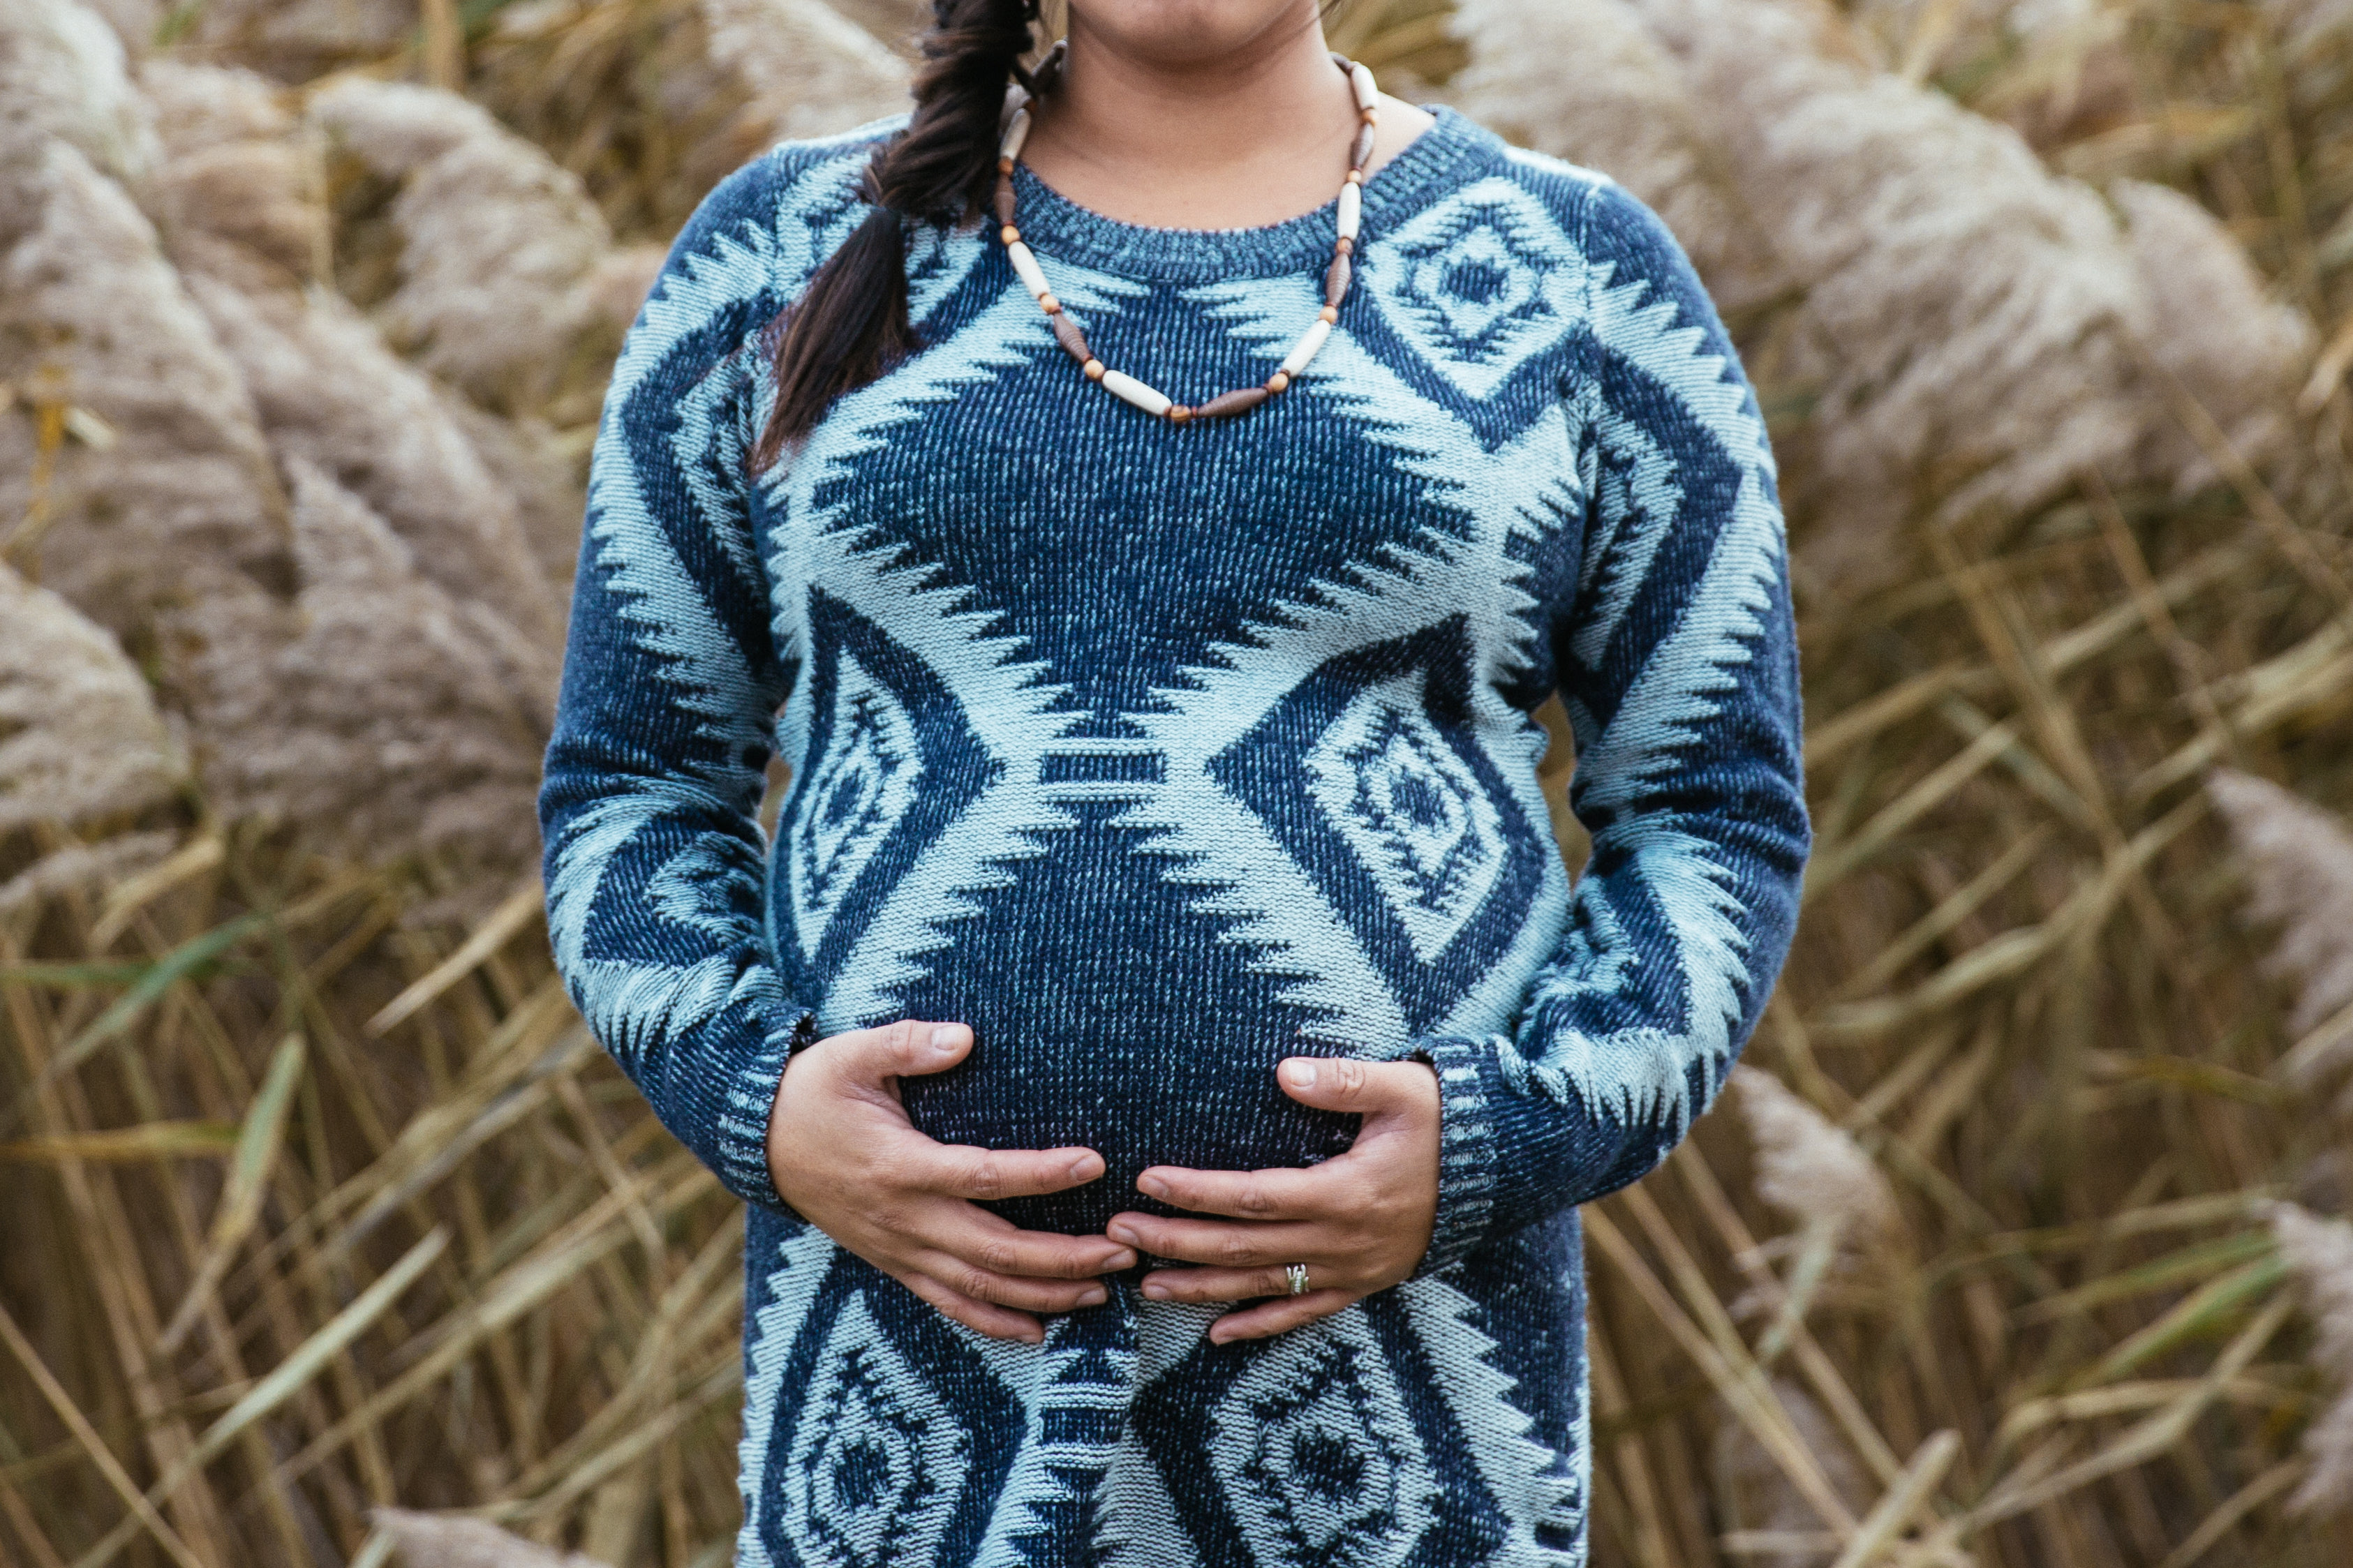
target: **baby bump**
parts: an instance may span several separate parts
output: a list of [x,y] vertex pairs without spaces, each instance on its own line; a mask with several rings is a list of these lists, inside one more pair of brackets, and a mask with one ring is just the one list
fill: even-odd
[[1229,1171],[1312,1164],[1346,1149],[1358,1119],[1302,1106],[1281,1092],[1274,1077],[1275,1063],[1300,1051],[1271,1038],[1254,1049],[1236,1039],[1136,1040],[1106,1031],[1004,1028],[992,1022],[976,1027],[975,1047],[966,1059],[949,1072],[902,1080],[902,1090],[912,1121],[924,1134],[944,1142],[998,1148],[1092,1147],[1104,1157],[1107,1173],[1095,1183],[1063,1193],[989,1204],[1022,1228],[1097,1234],[1121,1210],[1175,1213],[1134,1191],[1136,1174],[1154,1164]]
[[1359,1118],[1303,1107],[1280,1089],[1274,1069],[1288,1056],[1344,1054],[1344,1047],[1314,1037],[1317,1016],[1283,998],[1298,984],[1258,950],[1229,940],[1229,921],[1194,910],[1200,892],[1166,879],[1166,861],[1135,854],[1123,835],[1076,835],[1019,868],[1013,886],[993,893],[978,917],[957,924],[952,944],[927,954],[925,976],[898,993],[903,1016],[971,1025],[976,1047],[954,1070],[901,1082],[914,1126],[938,1141],[997,1148],[1089,1147],[1105,1158],[1106,1175],[1082,1189],[991,1205],[1023,1228],[1093,1234],[1120,1211],[1172,1212],[1134,1192],[1134,1176],[1154,1164],[1229,1171],[1313,1164],[1347,1149]]

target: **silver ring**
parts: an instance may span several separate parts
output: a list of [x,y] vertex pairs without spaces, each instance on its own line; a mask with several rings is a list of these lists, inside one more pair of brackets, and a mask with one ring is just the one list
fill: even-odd
[[1288,1279],[1290,1295],[1295,1297],[1307,1293],[1309,1289],[1307,1265],[1295,1262],[1286,1266],[1285,1272]]

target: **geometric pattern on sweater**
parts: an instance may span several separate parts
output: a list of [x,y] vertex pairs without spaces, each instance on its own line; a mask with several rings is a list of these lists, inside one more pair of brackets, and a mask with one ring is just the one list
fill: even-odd
[[[560,706],[541,798],[552,942],[574,1002],[668,1127],[749,1205],[741,1563],[937,1567],[1582,1563],[1589,1468],[1578,1204],[1641,1176],[1713,1101],[1787,952],[1806,849],[1794,646],[1774,464],[1756,401],[1704,289],[1655,216],[1602,175],[1515,150],[1449,110],[1366,184],[1360,280],[1323,352],[1285,397],[1234,424],[1171,430],[1082,382],[988,236],[925,231],[908,260],[919,352],[837,403],[796,458],[747,482],[742,461],[775,394],[762,331],[861,216],[856,178],[882,125],[769,150],[698,206],[626,339],[599,425]],[[1273,1342],[1208,1345],[1210,1310],[1146,1302],[1122,1279],[1104,1307],[1050,1319],[1041,1346],[991,1342],[950,1322],[791,1214],[765,1172],[766,1117],[788,1052],[828,1032],[901,1016],[963,1018],[976,1044],[956,1070],[901,1084],[916,1125],[950,1142],[1100,1148],[1108,1174],[1079,1192],[993,1205],[1035,1228],[1096,1231],[1147,1163],[1226,1168],[1311,1163],[1347,1147],[1354,1123],[1282,1097],[1270,1069],[1296,1052],[1426,1058],[1442,1086],[1438,1232],[1414,1279]],[[1022,213],[1055,292],[1111,360],[1180,394],[1261,380],[1315,315],[1332,209],[1263,229],[1206,234],[1125,226],[1079,209],[1020,169]],[[1559,694],[1578,747],[1570,798],[1594,848],[1572,888],[1536,782],[1538,703]],[[793,764],[773,844],[755,816],[773,755]]]

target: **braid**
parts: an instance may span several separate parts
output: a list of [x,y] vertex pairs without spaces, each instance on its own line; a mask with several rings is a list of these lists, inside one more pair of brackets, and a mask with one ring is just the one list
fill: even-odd
[[924,61],[913,82],[914,109],[907,127],[875,150],[864,172],[860,193],[872,210],[813,278],[800,301],[786,310],[775,356],[777,394],[774,410],[748,460],[755,472],[765,468],[814,428],[836,396],[877,379],[892,361],[920,345],[907,315],[904,226],[913,221],[953,226],[984,206],[993,185],[999,121],[1008,80],[1032,85],[1019,60],[1031,46],[1039,0],[934,0],[934,25],[919,40]]

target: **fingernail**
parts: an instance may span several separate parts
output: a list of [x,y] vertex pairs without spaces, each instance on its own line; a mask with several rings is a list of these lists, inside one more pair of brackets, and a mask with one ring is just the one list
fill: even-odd
[[1113,1223],[1106,1231],[1111,1239],[1129,1247],[1141,1247],[1141,1237],[1128,1225]]
[[1167,1184],[1157,1175],[1145,1174],[1139,1176],[1136,1184],[1138,1190],[1155,1198],[1166,1199],[1169,1190]]
[[1143,1286],[1143,1294],[1147,1298],[1153,1300],[1166,1300],[1171,1292],[1166,1286],[1155,1282],[1148,1282]]
[[1285,1080],[1292,1088],[1303,1089],[1312,1089],[1317,1080],[1317,1068],[1311,1060],[1295,1059],[1284,1064],[1281,1070]]
[[954,1050],[959,1044],[957,1026],[943,1024],[934,1026],[930,1037],[930,1044],[933,1049],[944,1054]]
[[1105,1260],[1103,1267],[1105,1271],[1122,1271],[1135,1267],[1137,1260],[1135,1253],[1130,1250],[1120,1250]]
[[1103,1304],[1107,1300],[1107,1290],[1101,1286],[1090,1287],[1078,1298],[1079,1305],[1091,1307]]
[[1073,1160],[1068,1167],[1068,1173],[1074,1181],[1091,1181],[1098,1174],[1093,1155],[1084,1155]]

